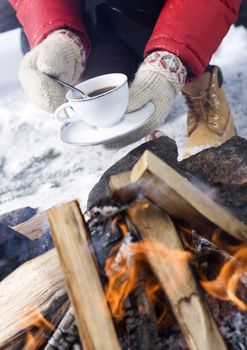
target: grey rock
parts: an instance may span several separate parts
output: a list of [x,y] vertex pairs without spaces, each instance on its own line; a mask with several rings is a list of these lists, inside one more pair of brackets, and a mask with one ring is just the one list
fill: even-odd
[[89,195],[88,202],[88,209],[89,209],[95,206],[105,205],[107,201],[111,194],[108,184],[109,177],[116,174],[123,172],[130,171],[138,160],[145,150],[149,150],[158,156],[165,161],[170,165],[175,168],[177,164],[177,156],[178,156],[176,143],[171,139],[167,137],[160,137],[159,139],[145,143],[133,150],[107,170],[103,175],[99,181],[93,188]]
[[230,140],[217,148],[211,148],[203,151],[181,162],[177,162],[177,148],[175,142],[169,138],[164,136],[156,140],[145,143],[133,150],[106,171],[90,193],[88,201],[88,209],[97,206],[112,204],[108,182],[109,176],[119,173],[131,170],[134,165],[142,154],[147,149],[151,151],[192,182],[196,186],[205,192],[220,204],[226,207],[243,222],[247,223],[247,140],[239,137],[234,137]]
[[37,214],[37,209],[36,209],[29,207],[23,207],[25,208],[20,208],[4,214],[0,215],[0,223],[3,223],[10,226],[15,226],[24,222],[28,220]]
[[196,177],[195,185],[199,187],[203,184],[209,185],[208,192],[211,190],[215,190],[213,194],[215,200],[224,206],[229,208],[239,219],[247,223],[247,140],[239,137],[233,137],[233,138],[220,146],[221,147],[207,149],[188,159],[181,162],[180,167],[190,178],[192,183]]
[[19,233],[14,230],[8,226],[0,222],[0,281],[4,278],[21,264],[37,255],[38,251],[40,250],[37,244],[30,239]]
[[49,231],[45,232],[42,236],[34,240],[29,239],[24,235],[16,231],[10,227],[5,224],[0,223],[0,281],[3,279],[18,267],[27,261],[35,257],[44,253],[53,247],[53,244],[50,232]]

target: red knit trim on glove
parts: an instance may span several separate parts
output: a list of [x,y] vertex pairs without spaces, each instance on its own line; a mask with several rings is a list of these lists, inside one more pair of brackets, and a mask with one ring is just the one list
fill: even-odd
[[198,77],[204,72],[212,56],[217,49],[230,27],[236,20],[240,4],[240,0],[188,0],[184,1],[172,0],[166,0],[152,35],[145,49],[145,56],[149,55],[151,52],[161,50],[168,51],[178,56],[192,74],[189,78]]

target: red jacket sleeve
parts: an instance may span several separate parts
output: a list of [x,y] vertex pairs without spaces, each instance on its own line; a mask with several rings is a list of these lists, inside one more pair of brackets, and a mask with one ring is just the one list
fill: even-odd
[[67,28],[77,33],[80,37],[89,55],[90,43],[86,33],[85,27],[82,20],[81,15],[80,0],[9,0],[12,5],[15,9],[19,20],[23,27],[28,39],[30,46],[33,47],[39,44],[48,34],[57,29],[63,28]]
[[230,27],[236,20],[240,5],[240,0],[166,0],[151,37],[145,49],[145,57],[153,51],[160,50],[165,50],[176,54],[184,63],[191,73],[188,79],[197,77],[203,73],[213,54],[217,49]]

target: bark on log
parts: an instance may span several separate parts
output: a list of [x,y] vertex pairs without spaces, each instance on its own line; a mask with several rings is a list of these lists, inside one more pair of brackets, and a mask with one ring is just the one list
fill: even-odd
[[49,210],[49,217],[53,237],[64,273],[69,295],[74,311],[77,325],[81,341],[85,350],[112,350],[120,349],[110,312],[106,303],[104,294],[97,270],[88,245],[87,229],[77,202],[71,202]]
[[[188,264],[187,260],[175,258],[183,249],[175,228],[169,216],[164,212],[145,200],[137,204],[138,210],[134,210],[134,216],[132,210],[129,210],[129,214],[142,237],[147,248],[147,256],[151,266],[171,304],[175,316],[187,341],[188,345],[191,350],[209,350],[227,349],[222,337],[209,311],[198,292],[196,283]],[[165,258],[158,254],[157,247],[157,242],[159,250],[162,246],[170,252],[174,251],[174,260],[170,258],[170,253]]]
[[65,310],[61,307],[66,303],[67,297],[63,275],[55,249],[53,249],[48,252],[25,263],[3,280],[0,284],[0,349],[7,349],[9,345],[13,350],[21,344],[27,330],[23,328],[23,320],[32,316],[33,311],[37,310],[41,311],[44,316],[48,316],[50,322],[56,324],[62,316]]

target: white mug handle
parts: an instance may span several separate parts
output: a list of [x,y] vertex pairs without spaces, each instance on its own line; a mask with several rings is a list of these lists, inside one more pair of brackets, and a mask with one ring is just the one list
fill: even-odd
[[[73,108],[69,102],[68,102],[66,103],[65,103],[56,109],[55,113],[55,117],[58,121],[63,122],[69,122],[75,120],[77,117],[75,112]],[[75,115],[70,116],[67,110],[69,109],[72,110],[74,114]]]

